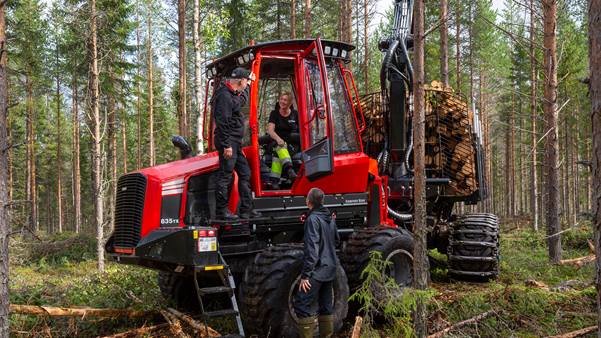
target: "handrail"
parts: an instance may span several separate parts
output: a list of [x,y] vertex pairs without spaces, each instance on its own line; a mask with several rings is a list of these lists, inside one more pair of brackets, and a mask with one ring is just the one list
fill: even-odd
[[355,98],[357,106],[358,106],[362,124],[360,128],[359,129],[359,134],[363,133],[366,128],[366,123],[365,119],[360,102],[358,93],[352,72],[346,68],[342,68],[344,76],[346,77],[347,75],[351,76],[349,78],[351,83]]

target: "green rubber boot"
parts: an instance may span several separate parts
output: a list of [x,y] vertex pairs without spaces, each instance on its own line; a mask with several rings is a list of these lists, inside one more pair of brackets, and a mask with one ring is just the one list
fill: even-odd
[[313,335],[315,331],[317,324],[316,317],[314,316],[310,316],[312,317],[299,318],[298,325],[298,329],[300,338],[313,338]]
[[319,316],[319,337],[322,338],[328,338],[333,337],[334,331],[334,315],[321,315],[323,316]]

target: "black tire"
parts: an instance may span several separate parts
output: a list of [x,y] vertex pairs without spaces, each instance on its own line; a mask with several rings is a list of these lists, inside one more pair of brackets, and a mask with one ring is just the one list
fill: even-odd
[[449,276],[455,279],[473,282],[486,282],[496,278],[499,272],[499,227],[497,215],[481,213],[479,214],[469,214],[458,217],[456,221],[451,224],[449,236],[449,245],[447,250],[449,265]]
[[177,308],[188,312],[199,311],[200,307],[199,306],[195,289],[193,277],[192,276],[180,275],[172,273],[160,271],[158,275],[158,284],[164,298],[174,303]]
[[[240,300],[242,317],[246,332],[250,334],[255,334],[261,337],[298,337],[297,318],[293,309],[292,299],[297,287],[302,267],[303,252],[302,245],[294,245],[288,244],[270,247],[256,256],[254,261],[247,267],[244,279],[240,287]],[[349,291],[346,276],[343,269],[339,266],[334,284],[334,305],[335,331],[340,330],[347,314]]]
[[413,279],[412,266],[413,268],[413,255],[414,239],[411,233],[405,229],[386,227],[360,229],[352,234],[343,249],[342,258],[342,263],[348,276],[350,288],[354,289],[361,285],[362,281],[361,274],[370,261],[370,255],[372,251],[380,251],[383,260],[388,260],[392,262],[391,268],[386,271],[389,276],[393,277],[399,286],[410,286]]

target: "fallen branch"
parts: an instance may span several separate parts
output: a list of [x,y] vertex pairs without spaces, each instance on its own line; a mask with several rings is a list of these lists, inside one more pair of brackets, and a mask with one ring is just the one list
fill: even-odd
[[570,265],[575,266],[578,268],[580,268],[587,264],[595,261],[596,256],[594,255],[588,255],[590,256],[578,257],[580,258],[561,260],[559,264],[560,265]]
[[178,337],[186,338],[189,336],[183,332],[180,322],[176,317],[167,311],[161,309],[160,312],[167,322],[170,330],[173,335],[173,336]]
[[593,256],[596,252],[594,245],[590,239],[587,239],[587,243],[590,251],[592,255],[593,253]]
[[220,333],[210,327],[208,327],[203,324],[199,323],[189,316],[176,310],[172,308],[167,308],[168,312],[179,319],[185,322],[194,329],[200,333],[200,337],[207,337],[206,334],[208,330],[208,337],[216,337],[221,336]]
[[353,328],[351,338],[360,338],[361,329],[363,321],[363,318],[359,316],[356,316],[355,322]]
[[593,326],[585,328],[575,331],[574,331],[559,335],[546,337],[549,338],[573,338],[582,336],[597,331],[598,327],[599,326]]
[[40,315],[58,317],[83,317],[81,318],[90,317],[126,317],[131,318],[150,317],[156,315],[156,312],[152,311],[142,311],[127,309],[111,309],[85,308],[72,308],[58,307],[44,306],[30,305],[10,304],[10,313],[17,314],[21,314]]
[[446,334],[453,330],[457,329],[466,325],[475,323],[481,320],[486,318],[491,315],[495,313],[495,311],[494,310],[490,310],[475,317],[459,322],[448,327],[440,331],[428,336],[428,338],[438,338],[442,337]]
[[119,338],[136,337],[144,335],[148,335],[155,331],[157,331],[168,327],[170,325],[167,323],[163,323],[161,324],[138,328],[104,337],[102,338]]

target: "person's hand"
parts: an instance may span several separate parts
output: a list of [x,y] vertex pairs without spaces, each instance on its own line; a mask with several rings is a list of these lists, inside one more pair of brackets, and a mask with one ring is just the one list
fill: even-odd
[[305,292],[306,293],[310,290],[311,286],[309,279],[301,279],[299,285],[299,291]]
[[285,146],[286,143],[285,142],[283,139],[279,138],[277,141],[278,146],[282,147]]
[[229,147],[224,149],[223,156],[225,159],[229,159],[232,158],[233,154],[233,151],[231,147]]
[[256,78],[255,74],[251,71],[249,76],[248,78],[250,82],[252,82],[256,80]]

